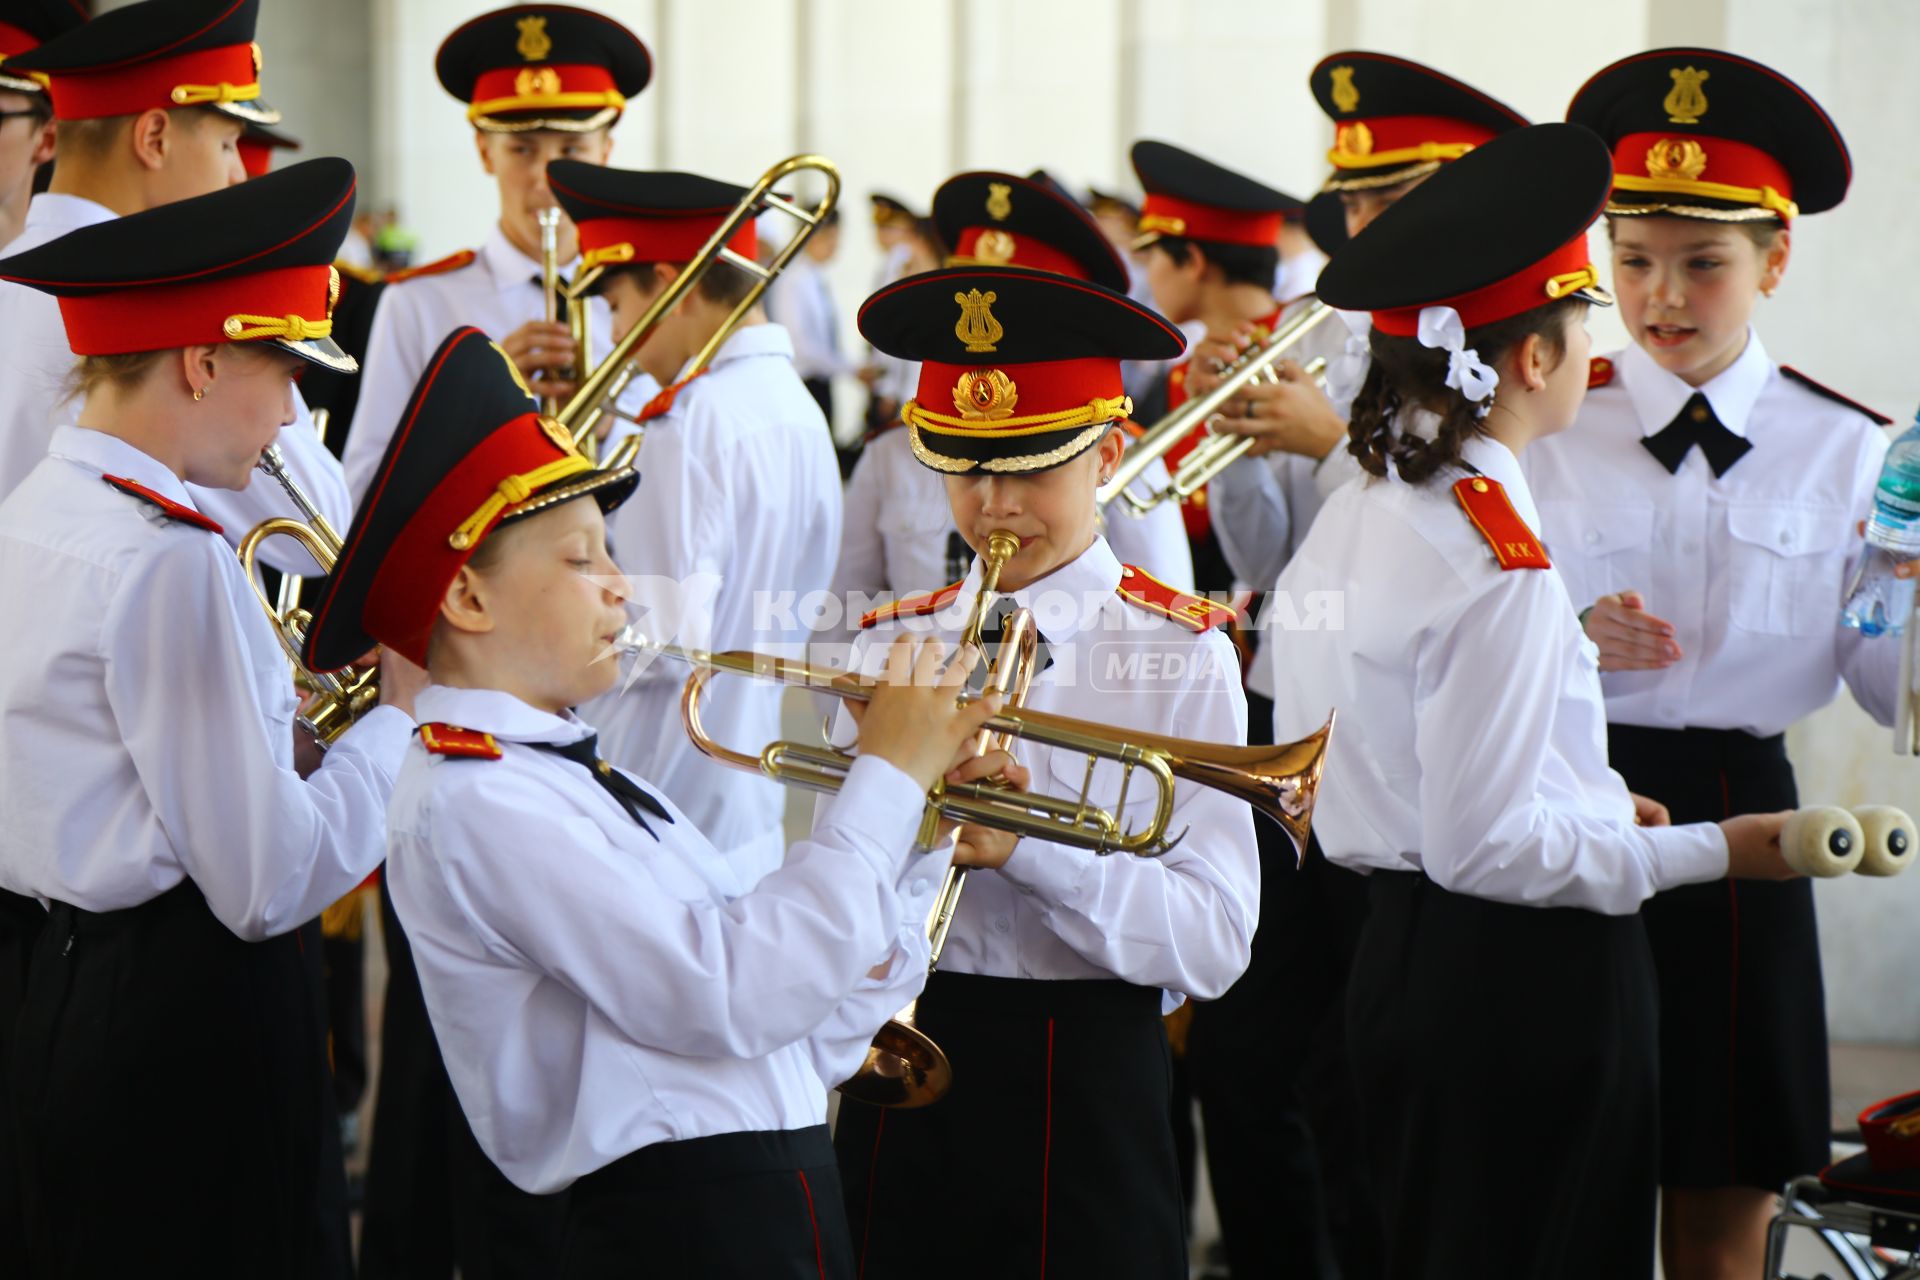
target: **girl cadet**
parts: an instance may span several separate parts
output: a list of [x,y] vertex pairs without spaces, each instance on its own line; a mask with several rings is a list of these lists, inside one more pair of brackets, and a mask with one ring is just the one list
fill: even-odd
[[[1616,189],[1608,207],[1614,283],[1633,346],[1596,361],[1577,427],[1527,456],[1545,537],[1590,637],[1600,646],[1611,758],[1629,783],[1685,821],[1794,806],[1797,794],[1782,731],[1835,698],[1843,680],[1870,714],[1889,722],[1898,684],[1899,642],[1865,638],[1837,620],[1845,576],[1887,447],[1883,419],[1772,360],[1751,324],[1757,300],[1774,293],[1788,264],[1795,217],[1837,206],[1849,186],[1849,153],[1831,119],[1801,88],[1764,66],[1713,50],[1681,48],[1636,55],[1599,72],[1574,98],[1568,119],[1597,131],[1613,150]],[[1663,1261],[1673,1280],[1759,1274],[1775,1193],[1790,1177],[1823,1168],[1829,1158],[1828,1058],[1820,959],[1811,884],[1717,881],[1664,891],[1643,909],[1661,991]]]
[[1352,411],[1351,446],[1370,478],[1336,492],[1277,584],[1281,592],[1344,591],[1342,628],[1279,633],[1273,645],[1277,734],[1342,709],[1315,825],[1330,858],[1370,873],[1370,910],[1350,981],[1347,1012],[1365,1148],[1383,1225],[1384,1273],[1398,1277],[1488,1275],[1630,1277],[1651,1272],[1657,1129],[1653,978],[1636,908],[1658,889],[1735,874],[1785,877],[1777,840],[1784,813],[1669,828],[1658,805],[1634,799],[1606,763],[1594,652],[1536,538],[1534,505],[1516,459],[1529,442],[1569,426],[1586,388],[1585,306],[1602,301],[1585,238],[1611,187],[1606,149],[1584,129],[1548,124],[1509,132],[1450,163],[1338,253],[1321,278],[1321,295],[1336,308],[1372,311],[1372,367]]
[[79,230],[0,263],[0,277],[57,296],[86,400],[77,422],[57,428],[48,454],[0,506],[0,613],[10,619],[0,670],[0,889],[45,904],[22,1007],[0,1011],[15,1040],[9,1068],[33,1274],[349,1275],[344,1185],[317,992],[319,952],[296,932],[371,873],[385,853],[385,809],[409,731],[410,680],[383,662],[382,696],[400,705],[375,709],[338,739],[305,782],[293,771],[294,692],[286,657],[219,526],[194,507],[187,485],[239,490],[293,412],[292,378],[304,359],[353,368],[329,337],[333,257],[350,223],[355,179],[347,162],[325,158],[204,196]]
[[[969,829],[962,838],[992,870],[970,876],[940,962],[917,1009],[918,1026],[944,1048],[953,1066],[952,1092],[926,1108],[891,1112],[843,1100],[836,1140],[864,1277],[1184,1277],[1185,1237],[1169,1107],[1170,1071],[1162,1013],[1185,997],[1217,997],[1246,967],[1260,884],[1250,813],[1244,802],[1183,782],[1176,787],[1169,834],[1186,836],[1161,857],[1097,856],[1083,849]],[[923,273],[882,289],[862,306],[860,330],[879,350],[921,362],[917,397],[902,410],[908,442],[920,464],[943,474],[955,525],[977,553],[1001,530],[1020,540],[997,585],[1015,605],[1033,608],[1042,650],[1025,706],[1146,733],[1242,744],[1245,725],[1237,658],[1219,626],[1232,612],[1174,591],[1116,557],[1098,532],[1095,491],[1119,460],[1130,403],[1121,386],[1121,361],[1176,357],[1183,339],[1167,320],[1114,291],[1044,271],[977,265]],[[870,668],[902,630],[956,637],[981,590],[982,562],[976,558],[963,581],[872,614],[852,658]],[[1119,769],[1067,750],[1025,747],[1038,791],[1073,796],[1090,782],[1095,804],[1119,803]],[[1124,826],[1141,827],[1153,789],[1136,776],[1120,815]]]
[[[597,471],[538,405],[507,353],[476,328],[459,329],[434,352],[390,442],[317,610],[307,656],[317,668],[339,666],[377,640],[427,667],[434,682],[420,694],[420,746],[408,753],[393,797],[388,875],[458,1100],[484,1152],[520,1188],[542,1194],[570,1186],[562,1257],[541,1272],[571,1279],[635,1274],[761,1278],[853,1276],[825,1118],[825,1084],[853,1073],[874,1030],[924,979],[894,940],[913,934],[949,855],[912,849],[927,791],[997,700],[955,705],[966,662],[938,675],[939,645],[898,645],[888,656],[889,687],[876,692],[861,732],[864,750],[814,839],[795,845],[784,866],[749,886],[669,800],[599,759],[595,732],[570,711],[615,682],[614,642],[625,621],[624,583],[607,554],[604,512],[634,489],[633,470]],[[986,771],[1008,765],[1000,752],[971,766]]]

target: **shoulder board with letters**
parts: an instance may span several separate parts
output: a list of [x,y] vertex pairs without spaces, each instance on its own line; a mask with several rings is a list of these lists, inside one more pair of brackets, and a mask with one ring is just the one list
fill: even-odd
[[1468,517],[1486,540],[1503,570],[1530,568],[1546,569],[1551,567],[1544,550],[1531,530],[1519,516],[1499,483],[1483,477],[1474,476],[1459,481],[1452,486],[1455,495]]
[[503,752],[492,735],[444,723],[431,722],[419,724],[418,730],[422,743],[428,751],[436,755],[494,760],[502,758]]
[[881,622],[904,616],[926,616],[937,612],[957,597],[964,583],[964,579],[932,593],[919,593],[903,597],[869,612],[860,619],[859,629],[868,629]]
[[1183,592],[1155,578],[1143,569],[1126,564],[1116,591],[1121,599],[1148,612],[1168,618],[1197,633],[1234,622],[1239,616],[1231,607]]
[[1782,374],[1817,395],[1850,408],[1873,420],[1876,424],[1884,427],[1893,424],[1894,419],[1855,401],[1812,379],[1794,368],[1783,365],[1778,367]]
[[1186,381],[1188,370],[1188,363],[1183,361],[1168,373],[1166,382],[1167,396],[1167,406],[1169,410],[1180,407],[1187,399]]
[[1615,369],[1612,361],[1605,357],[1595,357],[1591,359],[1588,386],[1590,390],[1606,386],[1612,383],[1615,377]]
[[470,249],[464,249],[432,262],[394,272],[387,276],[387,283],[399,283],[418,278],[442,274],[465,268],[477,259],[477,251]]
[[115,488],[138,498],[157,508],[167,518],[198,527],[216,534],[224,534],[223,526],[195,509],[173,501],[146,487],[126,478],[110,475],[102,475],[105,482]]

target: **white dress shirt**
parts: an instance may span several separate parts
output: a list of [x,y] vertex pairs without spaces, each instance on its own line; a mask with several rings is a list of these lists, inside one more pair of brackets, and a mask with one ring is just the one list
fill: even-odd
[[804,380],[826,379],[854,373],[855,364],[842,354],[840,339],[840,318],[825,266],[803,253],[794,259],[771,284],[764,297],[769,318],[786,329],[793,343],[795,368]]
[[[543,318],[546,298],[539,282],[543,265],[513,246],[496,224],[467,266],[390,283],[382,292],[375,311],[361,377],[360,394],[343,456],[347,483],[356,503],[368,488],[415,387],[434,351],[451,332],[463,326],[477,327],[498,343],[526,323]],[[610,315],[605,301],[597,297],[590,302],[590,357],[597,364],[612,348]],[[622,407],[636,411],[658,392],[657,382],[640,373],[619,400]],[[561,267],[563,278],[577,269],[578,259]],[[565,319],[564,301],[558,314]]]
[[[872,438],[863,450],[845,490],[846,522],[831,589],[835,599],[851,602],[844,616],[846,638],[851,639],[861,614],[876,603],[949,585],[972,563],[973,554],[958,537],[943,475],[919,463],[913,456],[906,428],[895,428]],[[1108,512],[1104,533],[1121,562],[1137,565],[1170,585],[1189,592],[1194,587],[1191,552],[1177,504],[1165,503],[1142,518],[1126,513],[1117,499]],[[1140,490],[1167,483],[1166,467],[1157,459],[1139,481]],[[955,572],[956,552],[962,567]]]
[[115,436],[63,425],[42,462],[0,505],[0,615],[14,620],[0,647],[0,886],[100,912],[137,906],[191,877],[217,918],[244,940],[275,936],[305,923],[366,878],[384,855],[386,804],[413,724],[396,708],[379,706],[343,735],[305,782],[292,768],[294,692],[289,665],[232,552],[218,537],[102,480],[108,474],[133,481],[185,507],[195,505],[187,487],[163,465]]
[[1700,388],[1720,423],[1753,447],[1718,479],[1697,447],[1670,473],[1639,443],[1677,418],[1695,390],[1635,346],[1613,355],[1614,380],[1590,391],[1574,427],[1529,448],[1525,467],[1542,512],[1544,540],[1578,611],[1610,593],[1637,589],[1650,613],[1672,624],[1683,657],[1665,670],[1611,672],[1602,677],[1609,721],[1650,727],[1738,729],[1769,737],[1832,701],[1844,680],[1862,706],[1883,724],[1891,724],[1898,695],[1899,639],[1866,637],[1838,622],[1846,574],[1861,541],[1856,522],[1868,516],[1889,440],[1869,416],[1822,396],[1780,373],[1754,334],[1731,367]]
[[[44,457],[55,428],[78,417],[84,402],[69,399],[66,383],[75,363],[56,298],[25,286],[0,281],[0,411],[0,498],[4,498]],[[340,463],[317,438],[308,407],[295,389],[296,420],[281,431],[277,442],[291,477],[339,532],[349,527],[351,507]],[[186,485],[194,506],[222,525],[229,543],[236,544],[254,526],[273,517],[302,518],[279,484],[257,473],[242,492]],[[5,247],[8,254],[19,254],[79,229],[115,219],[112,210],[82,197],[44,193],[33,197],[22,234]],[[321,571],[308,554],[289,538],[274,538],[261,544],[260,561],[287,572],[312,576]]]
[[[418,744],[408,753],[393,797],[388,883],[411,942],[425,1000],[457,1096],[483,1150],[518,1187],[543,1194],[651,1144],[745,1131],[792,1130],[825,1122],[825,1088],[854,1074],[873,1034],[925,983],[925,942],[915,942],[950,853],[911,851],[925,796],[915,781],[879,759],[859,761],[813,836],[757,885],[739,878],[687,818],[663,797],[674,822],[647,817],[650,834],[580,765],[526,743],[574,743],[591,731],[580,719],[543,712],[503,692],[431,686],[418,697],[420,717],[492,734],[504,755],[497,760],[432,755]],[[891,956],[884,980],[866,975]]]
[[[740,327],[721,348],[705,373],[682,386],[669,411],[649,423],[639,458],[640,484],[633,497],[609,517],[609,538],[616,561],[633,582],[639,624],[652,638],[717,650],[745,648],[798,655],[809,636],[810,608],[826,592],[841,528],[841,485],[831,438],[822,414],[793,369],[789,336],[776,324]],[[603,755],[660,787],[728,857],[763,873],[781,862],[784,790],[770,781],[702,756],[680,729],[679,695],[690,672],[674,660],[638,664],[632,682],[596,700],[584,713],[601,728]],[[756,752],[779,735],[782,685],[724,677],[704,702],[706,728],[729,747]]]
[[[1339,709],[1313,824],[1329,859],[1356,869],[1422,870],[1442,889],[1501,902],[1629,914],[1660,889],[1724,877],[1729,854],[1716,825],[1636,827],[1631,797],[1608,761],[1595,646],[1581,634],[1561,579],[1552,569],[1503,569],[1450,488],[1465,472],[1447,471],[1418,486],[1391,477],[1345,486],[1331,497],[1276,587],[1283,592],[1335,591],[1343,594],[1342,616],[1319,628],[1270,632],[1266,656],[1274,668],[1275,732],[1280,741],[1303,735]],[[1465,444],[1465,461],[1504,489],[1520,519],[1537,531],[1538,516],[1516,457],[1498,442],[1478,437]]]
[[[1250,807],[1217,791],[1179,780],[1169,832],[1185,838],[1162,856],[1100,855],[1053,842],[1023,838],[1003,868],[970,872],[939,967],[952,972],[1032,979],[1118,978],[1169,992],[1169,1010],[1184,996],[1216,998],[1246,969],[1259,906],[1259,867]],[[1219,629],[1198,633],[1120,597],[1131,575],[1097,536],[1087,551],[1045,578],[1009,595],[1018,606],[1031,607],[1053,663],[1033,679],[1025,707],[1151,733],[1232,745],[1244,744],[1246,711],[1234,646]],[[895,634],[937,635],[953,648],[980,586],[977,560],[953,602],[933,615],[886,620],[861,633],[854,657],[861,670],[876,672]],[[1015,757],[1031,770],[1033,791],[1072,797],[1086,784],[1086,755],[1024,742],[1015,745]],[[1121,811],[1125,829],[1140,829],[1152,812],[1153,786],[1136,775]],[[1121,770],[1103,759],[1092,780],[1091,801],[1111,807],[1119,801]],[[851,733],[843,711],[834,739],[845,742]]]

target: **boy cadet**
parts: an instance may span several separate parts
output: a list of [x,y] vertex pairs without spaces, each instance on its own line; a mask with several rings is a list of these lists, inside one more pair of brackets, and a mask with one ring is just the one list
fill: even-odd
[[[40,167],[53,158],[55,140],[51,106],[43,84],[23,74],[10,74],[0,66],[0,250],[21,232]],[[87,13],[71,0],[22,0],[0,11],[0,62],[38,47],[40,43],[85,21]]]

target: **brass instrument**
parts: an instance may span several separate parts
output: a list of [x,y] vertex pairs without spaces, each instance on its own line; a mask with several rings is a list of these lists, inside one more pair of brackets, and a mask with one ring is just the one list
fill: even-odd
[[339,672],[314,673],[305,666],[302,651],[311,616],[304,608],[286,609],[285,591],[280,609],[268,599],[255,567],[259,545],[272,536],[286,536],[299,543],[325,572],[330,572],[342,548],[342,539],[288,472],[277,445],[264,450],[258,468],[281,485],[305,521],[280,516],[259,523],[243,537],[237,549],[249,584],[272,623],[301,688],[309,692],[296,713],[296,720],[323,750],[378,702],[378,669],[349,667]]
[[[717,262],[723,261],[755,278],[753,285],[683,371],[682,380],[702,371],[774,280],[811,237],[837,203],[840,184],[838,170],[829,159],[805,153],[782,160],[763,173],[677,277],[665,287],[605,359],[594,366],[572,398],[552,414],[573,437],[576,447],[585,451],[605,414],[617,413],[616,401],[640,370],[637,354],[656,328]],[[797,221],[796,231],[765,266],[730,249],[729,242],[741,227],[764,209],[778,210]],[[826,192],[809,209],[772,190],[778,183],[803,170],[823,174]],[[632,464],[642,438],[636,434],[625,439],[601,464],[609,470]],[[569,296],[584,304],[588,291],[606,268],[598,266],[580,271],[569,288]]]
[[[1118,496],[1135,515],[1144,514],[1170,499],[1185,500],[1252,448],[1253,438],[1211,431],[1211,422],[1249,383],[1281,381],[1274,367],[1289,351],[1336,312],[1316,298],[1300,313],[1280,325],[1264,342],[1247,350],[1226,368],[1221,382],[1212,391],[1166,414],[1127,448],[1109,481],[1097,489],[1096,500],[1103,510]],[[1184,458],[1168,484],[1141,497],[1130,489],[1152,462],[1165,456],[1197,428],[1208,426],[1208,437]],[[1325,360],[1316,358],[1304,370],[1324,386]]]
[[[543,296],[543,321],[549,324],[557,323],[563,286],[559,276],[558,235],[563,211],[556,207],[549,207],[538,211],[536,216],[541,238],[541,285]],[[557,397],[544,394],[541,398],[541,412],[549,417],[555,415],[561,407]],[[572,299],[569,298],[570,322],[572,319]]]

